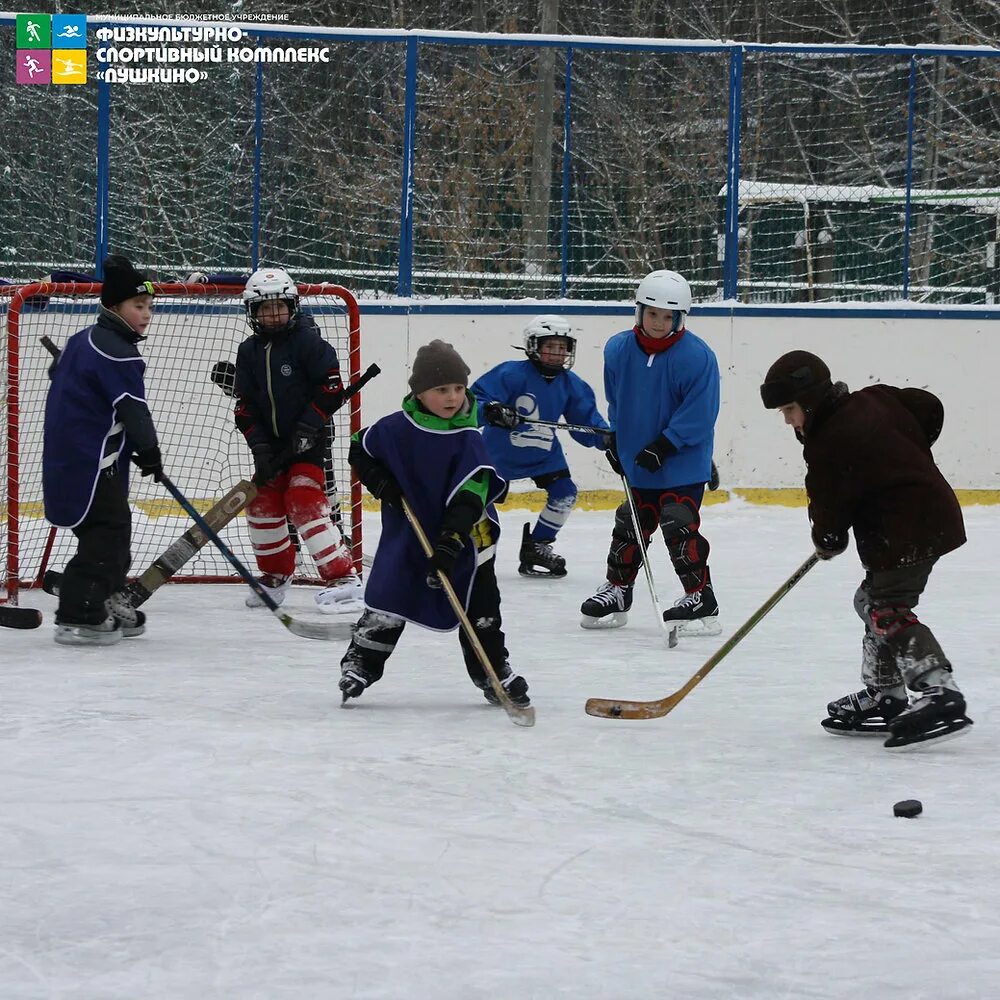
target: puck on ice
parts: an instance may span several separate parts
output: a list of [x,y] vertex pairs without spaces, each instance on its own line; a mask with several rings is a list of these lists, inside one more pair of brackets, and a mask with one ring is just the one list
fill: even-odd
[[922,803],[918,800],[902,800],[894,804],[893,812],[896,817],[912,818],[921,814],[923,808]]

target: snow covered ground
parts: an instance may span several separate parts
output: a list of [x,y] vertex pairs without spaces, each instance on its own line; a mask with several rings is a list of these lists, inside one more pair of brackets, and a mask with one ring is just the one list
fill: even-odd
[[[167,587],[150,602],[148,634],[103,651],[72,651],[51,643],[52,600],[34,592],[22,602],[45,608],[46,624],[35,632],[0,631],[0,999],[5,1000],[325,1000],[329,998],[760,998],[994,998],[1000,995],[1000,620],[1000,508],[967,509],[970,544],[939,563],[921,610],[952,658],[976,724],[968,736],[918,753],[889,755],[878,740],[833,739],[818,728],[826,701],[858,687],[860,625],[850,604],[860,571],[853,552],[816,568],[671,716],[645,723],[592,719],[582,712],[587,696],[655,698],[679,688],[723,639],[686,640],[668,653],[644,593],[626,630],[598,634],[578,628],[578,605],[600,583],[612,514],[577,512],[559,540],[571,574],[560,583],[520,579],[515,572],[521,512],[505,513],[499,568],[511,661],[530,681],[538,725],[521,730],[483,700],[464,675],[456,638],[408,629],[381,683],[344,711],[336,687],[342,645],[294,639],[265,612],[243,609],[243,587]],[[809,555],[804,511],[730,504],[704,512],[727,636]],[[660,542],[653,562],[664,604],[678,595]],[[893,818],[892,804],[903,798],[921,798],[925,813],[915,820]],[[311,591],[295,590],[288,606],[311,615]]]

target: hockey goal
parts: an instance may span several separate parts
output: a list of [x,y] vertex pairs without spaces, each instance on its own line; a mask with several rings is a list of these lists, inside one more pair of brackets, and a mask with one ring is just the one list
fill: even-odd
[[[219,372],[235,360],[238,344],[250,334],[238,286],[158,284],[153,321],[140,350],[146,360],[146,389],[168,476],[202,513],[235,484],[251,477],[253,466],[251,453],[232,420],[233,401]],[[72,531],[54,529],[44,518],[42,487],[43,423],[51,355],[41,343],[46,336],[60,349],[71,335],[95,322],[101,284],[38,284],[9,289],[0,302],[0,319],[5,319],[6,336],[0,344],[6,406],[0,418],[0,456],[4,485],[0,501],[0,547],[6,556],[0,579],[0,597],[16,603],[18,588],[40,586],[45,569],[61,569],[76,550]],[[191,523],[164,488],[131,469],[130,496],[133,511],[132,572],[141,574]],[[331,420],[333,435],[327,470],[327,488],[333,514],[351,548],[357,569],[361,566],[361,489],[348,464],[349,437],[361,424],[361,395],[355,395]],[[361,366],[359,310],[353,294],[338,285],[298,285],[303,308],[311,312],[324,336],[336,347],[345,384],[357,378]],[[214,546],[208,542],[174,577],[182,582],[218,582],[240,579]],[[220,532],[225,542],[253,572],[257,571],[242,515]],[[303,582],[320,581],[307,552],[300,552],[296,576]]]

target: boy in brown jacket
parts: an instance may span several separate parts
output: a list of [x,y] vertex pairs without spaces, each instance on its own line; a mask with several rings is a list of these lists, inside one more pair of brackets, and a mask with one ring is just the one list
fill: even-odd
[[889,734],[884,746],[893,750],[958,735],[970,727],[965,701],[952,676],[952,666],[929,628],[913,613],[937,559],[965,543],[964,520],[955,494],[937,467],[929,450],[943,427],[943,407],[935,395],[920,389],[873,385],[851,393],[843,383],[833,384],[827,364],[810,352],[792,351],[779,358],[768,372],[760,391],[765,408],[779,409],[803,445],[812,537],[819,558],[829,559],[846,550],[850,528],[866,574],[854,597],[854,607],[866,627],[861,649],[864,689],[830,703],[823,725],[829,733],[846,735]]

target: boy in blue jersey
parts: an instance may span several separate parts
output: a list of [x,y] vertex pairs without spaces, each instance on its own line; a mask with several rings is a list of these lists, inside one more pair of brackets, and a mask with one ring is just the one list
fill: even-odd
[[[542,315],[533,319],[524,330],[524,349],[528,360],[503,362],[481,376],[470,389],[479,402],[486,444],[501,476],[508,480],[531,478],[537,487],[547,491],[546,505],[533,528],[525,523],[521,542],[519,571],[522,575],[560,577],[566,576],[565,559],[551,550],[557,535],[575,505],[578,491],[572,479],[561,446],[552,427],[525,423],[523,417],[552,421],[565,417],[569,422],[608,429],[608,425],[597,409],[593,389],[571,370],[575,359],[576,341],[564,316]],[[571,432],[572,437],[584,446],[607,448],[606,435]]]
[[43,489],[46,518],[57,527],[70,528],[78,539],[77,554],[67,563],[60,583],[55,642],[66,645],[109,645],[144,632],[145,614],[111,598],[124,586],[131,561],[131,511],[128,501],[129,460],[134,452],[143,476],[152,475],[159,482],[163,471],[157,436],[147,404],[144,382],[145,363],[136,347],[145,337],[153,312],[153,285],[125,258],[117,255],[106,258],[97,322],[73,335],[50,370],[51,384],[46,402],[43,455]]
[[719,412],[720,378],[717,361],[709,346],[684,326],[692,302],[689,284],[679,273],[659,269],[646,276],[637,288],[635,326],[612,337],[604,351],[605,388],[613,434],[606,456],[615,472],[626,477],[636,503],[643,547],[636,539],[627,501],[617,508],[608,559],[607,582],[581,606],[583,628],[619,627],[627,623],[634,581],[657,526],[661,530],[675,571],[686,593],[662,617],[682,634],[716,635],[722,630],[708,565],[709,544],[700,531],[700,510],[706,482],[711,478],[714,425]]
[[[365,592],[366,610],[355,627],[353,639],[341,663],[340,689],[345,703],[381,678],[387,661],[409,621],[434,631],[451,632],[460,624],[436,573],[439,569],[448,576],[502,685],[517,705],[530,705],[526,680],[512,672],[507,659],[494,562],[500,524],[493,504],[507,486],[494,470],[478,427],[475,397],[466,389],[469,369],[451,345],[437,339],[418,350],[401,410],[381,419],[352,437],[349,461],[368,490],[382,502],[382,531]],[[463,630],[459,637],[468,675],[490,703],[498,702],[472,645]],[[435,539],[433,556],[429,562],[401,508],[400,498],[404,496],[429,539]]]

